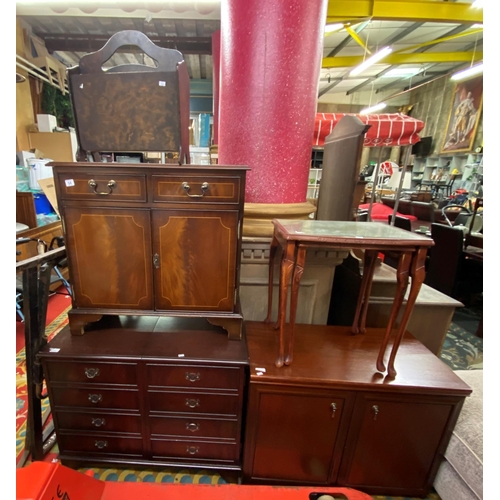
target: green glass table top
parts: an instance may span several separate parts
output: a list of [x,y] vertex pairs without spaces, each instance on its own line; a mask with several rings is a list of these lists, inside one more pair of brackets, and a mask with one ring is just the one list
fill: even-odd
[[363,240],[369,241],[378,240],[382,243],[408,242],[419,245],[428,246],[433,245],[433,240],[428,237],[380,222],[333,221],[301,220],[279,219],[274,219],[273,223],[276,229],[288,240],[300,240],[332,242],[354,242],[359,241],[361,247]]

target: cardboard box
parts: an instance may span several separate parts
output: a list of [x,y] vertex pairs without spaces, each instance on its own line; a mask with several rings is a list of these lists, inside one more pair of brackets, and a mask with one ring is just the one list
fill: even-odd
[[37,123],[39,132],[53,132],[57,125],[57,120],[55,116],[47,114],[37,114]]

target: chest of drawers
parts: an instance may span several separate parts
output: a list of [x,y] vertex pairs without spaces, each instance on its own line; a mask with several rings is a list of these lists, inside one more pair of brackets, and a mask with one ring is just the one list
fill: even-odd
[[229,342],[223,329],[209,324],[202,319],[118,316],[104,319],[90,327],[84,336],[73,336],[66,326],[39,354],[47,384],[61,461],[68,466],[96,463],[201,467],[241,471],[242,410],[248,365],[246,342]]
[[50,164],[53,168],[58,205],[63,225],[70,278],[73,289],[73,307],[69,315],[71,333],[83,334],[86,325],[106,315],[144,315],[202,317],[227,330],[229,338],[241,339],[243,318],[240,310],[238,290],[246,167],[219,166],[173,166],[146,164],[100,163],[54,163]]

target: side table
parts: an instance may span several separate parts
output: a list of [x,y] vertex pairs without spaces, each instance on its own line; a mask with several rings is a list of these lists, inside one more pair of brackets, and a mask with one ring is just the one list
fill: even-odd
[[[386,368],[384,357],[389,339],[402,305],[407,286],[411,277],[410,291],[400,324],[396,327],[396,335],[387,366],[388,376],[395,377],[397,373],[394,367],[394,361],[412,311],[413,306],[425,277],[425,259],[428,248],[434,244],[433,239],[378,222],[325,221],[309,220],[285,220],[273,219],[274,231],[270,249],[268,303],[268,312],[265,322],[271,322],[273,270],[275,257],[278,246],[283,250],[280,271],[278,320],[275,327],[279,329],[279,351],[275,366],[279,367],[292,364],[294,331],[299,285],[304,269],[307,248],[338,249],[365,249],[364,272],[351,333],[356,334],[365,332],[366,317],[377,254],[382,251],[396,252],[399,256],[397,272],[397,287],[393,305],[376,364],[378,371],[384,372]],[[291,293],[288,341],[285,347],[286,304],[291,279]]]

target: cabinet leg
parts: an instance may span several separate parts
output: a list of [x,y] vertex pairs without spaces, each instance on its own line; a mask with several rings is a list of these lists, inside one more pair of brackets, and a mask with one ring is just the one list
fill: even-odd
[[276,252],[278,245],[278,241],[274,235],[271,244],[270,249],[268,277],[268,309],[266,318],[263,322],[267,323],[271,322],[272,306],[273,284],[273,280],[274,264]]
[[85,314],[79,313],[73,310],[68,311],[68,316],[70,331],[72,335],[82,335],[85,333],[84,328],[89,323],[98,321],[102,318],[103,314]]

